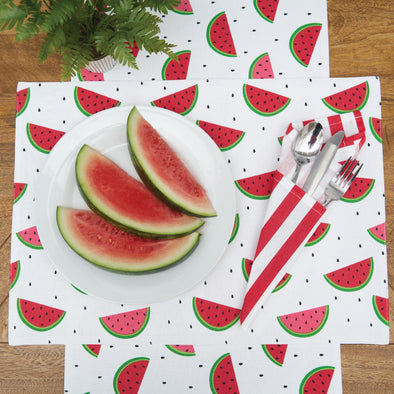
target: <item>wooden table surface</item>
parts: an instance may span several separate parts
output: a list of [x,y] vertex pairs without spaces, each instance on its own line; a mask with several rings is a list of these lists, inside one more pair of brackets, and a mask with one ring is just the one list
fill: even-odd
[[[28,43],[15,43],[12,32],[0,33],[0,156],[1,160],[0,181],[0,345],[0,394],[9,393],[47,393],[54,394],[63,392],[64,370],[64,346],[29,346],[11,347],[7,344],[8,296],[8,288],[13,190],[15,99],[17,81],[60,81],[60,59],[55,57],[38,66],[36,58],[40,37]],[[383,139],[387,216],[387,238],[390,299],[394,297],[394,151],[394,0],[327,0],[328,11],[330,53],[330,72],[332,77],[348,77],[378,75],[381,79],[382,95]],[[390,302],[390,345],[385,346],[367,345],[345,345],[341,346],[342,362],[343,392],[359,394],[394,393],[394,318],[393,300]]]

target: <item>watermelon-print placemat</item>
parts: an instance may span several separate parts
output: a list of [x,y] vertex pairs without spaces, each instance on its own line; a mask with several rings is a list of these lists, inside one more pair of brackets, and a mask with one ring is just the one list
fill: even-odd
[[174,52],[178,54],[179,62],[172,61],[164,54],[150,54],[144,49],[140,49],[134,44],[130,46],[130,50],[136,58],[139,69],[135,70],[118,64],[111,70],[103,74],[92,73],[84,69],[73,80],[160,80],[210,78],[255,78],[329,77],[329,54],[327,12],[326,0],[257,0],[242,1],[236,0],[188,0],[181,2],[178,12],[170,12],[166,15],[160,15],[164,21],[160,26],[161,34],[167,41],[176,45]]
[[[239,80],[150,81],[39,83],[20,83],[18,87],[18,115],[16,120],[15,161],[15,202],[13,212],[9,309],[9,344],[92,343],[127,343],[139,345],[193,344],[330,343],[388,343],[388,304],[383,165],[380,132],[380,83],[377,77],[335,79]],[[210,275],[189,291],[165,302],[149,305],[129,305],[106,302],[85,294],[66,281],[48,259],[39,239],[35,201],[37,180],[54,144],[69,130],[96,110],[104,110],[107,106],[151,103],[184,112],[191,121],[196,122],[218,143],[232,171],[236,188],[237,212],[234,222],[234,230],[225,254]],[[359,158],[365,164],[359,179],[344,200],[332,205],[319,228],[301,254],[297,263],[282,279],[257,318],[246,332],[240,327],[239,316],[260,228],[269,199],[272,172],[277,168],[282,138],[290,123],[329,116],[338,119],[338,112],[360,110],[364,121],[366,140]],[[255,100],[260,94],[269,100]]]

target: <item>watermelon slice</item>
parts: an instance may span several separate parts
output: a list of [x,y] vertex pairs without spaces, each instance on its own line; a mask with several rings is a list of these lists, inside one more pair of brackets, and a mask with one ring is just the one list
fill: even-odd
[[276,292],[280,290],[287,285],[287,284],[290,280],[292,276],[291,274],[287,273],[285,273],[281,280],[278,283],[272,291],[272,293]]
[[344,113],[362,109],[366,104],[368,100],[369,94],[369,87],[368,80],[362,83],[355,86],[334,94],[328,96],[322,99],[323,103],[329,108],[334,111],[338,113]]
[[178,51],[180,52],[175,53],[178,59],[176,60],[169,57],[164,64],[162,68],[162,80],[183,80],[187,78],[187,74],[191,55],[191,50]]
[[230,244],[233,241],[237,234],[239,229],[239,215],[240,214],[236,213],[233,226],[232,232],[228,243]]
[[329,305],[326,305],[303,311],[293,313],[286,315],[278,316],[277,319],[279,323],[284,330],[291,335],[299,337],[309,337],[317,334],[324,326],[328,318],[329,312]]
[[193,345],[166,345],[167,348],[176,354],[184,356],[195,356],[196,354]]
[[150,316],[150,307],[146,307],[141,309],[125,312],[98,318],[101,324],[107,332],[116,337],[121,338],[132,338],[138,336],[144,330],[148,323]]
[[386,244],[386,227],[385,222],[378,225],[371,227],[367,230],[370,235],[378,242],[384,245]]
[[195,248],[199,239],[199,233],[194,233],[183,237],[172,239],[150,239],[140,237],[124,232],[106,221],[89,210],[83,210],[61,207],[57,207],[57,223],[62,236],[70,247],[83,258],[101,267],[122,272],[143,272],[165,267],[182,260]]
[[195,85],[155,100],[151,102],[152,105],[173,111],[182,115],[188,114],[194,107],[197,101],[198,97],[198,84]]
[[372,298],[373,307],[375,312],[377,316],[385,325],[389,326],[389,299],[381,296],[373,295]]
[[236,187],[246,196],[254,199],[263,200],[269,198],[273,189],[273,183],[275,171],[264,173],[240,179],[236,180],[235,183]]
[[375,179],[356,177],[355,179],[347,191],[341,199],[342,201],[349,202],[358,202],[362,200],[370,193],[373,188],[375,183]]
[[262,347],[264,352],[271,361],[275,364],[281,366],[283,366],[284,361],[288,345],[286,344],[263,344]]
[[33,146],[35,148],[41,152],[48,154],[65,133],[65,132],[30,123],[26,124],[27,135],[30,142]]
[[185,15],[189,15],[193,14],[193,10],[192,8],[189,0],[181,0],[179,5],[178,5],[171,10],[175,12],[177,12],[176,13]]
[[99,353],[101,349],[101,345],[99,344],[82,344],[83,348],[91,355],[95,357],[98,357]]
[[274,78],[274,75],[269,55],[268,53],[262,53],[264,54],[258,56],[253,62],[250,67],[249,72],[249,78],[252,79],[270,79]]
[[236,377],[234,370],[232,361],[230,353],[226,353],[219,357],[213,365],[210,372],[210,386],[212,393],[216,394],[227,393],[235,394],[239,394],[239,390]]
[[210,136],[220,149],[222,151],[226,151],[231,149],[238,145],[241,141],[244,136],[245,132],[224,126],[200,120],[197,120],[197,124]]
[[243,93],[244,99],[249,108],[256,113],[263,116],[273,116],[279,113],[285,109],[290,103],[291,99],[285,96],[256,87],[248,84],[243,84]]
[[372,257],[369,258],[350,265],[331,272],[323,276],[329,284],[342,291],[355,291],[359,290],[367,285],[371,278],[373,273],[374,267],[374,262]]
[[322,240],[327,234],[329,230],[331,225],[327,223],[320,223],[314,232],[305,245],[306,247],[312,246],[316,244]]
[[276,13],[279,2],[279,0],[253,0],[254,7],[261,17],[262,17],[267,21],[271,23],[273,23],[275,18]]
[[129,42],[124,43],[128,46],[125,48],[129,49],[130,53],[136,58],[139,52],[139,48],[135,39],[134,38],[132,46]]
[[27,229],[19,231],[16,235],[19,240],[25,245],[31,248],[36,249],[43,249],[37,230],[37,229],[36,225]]
[[81,71],[77,73],[78,79],[81,81],[104,81],[104,74],[102,73],[95,73],[90,71],[83,67]]
[[[83,145],[77,157],[75,168],[78,185],[87,204],[95,213],[122,230],[139,236],[151,238],[173,238],[189,234],[201,227],[204,223],[201,219],[185,215],[180,212],[169,207],[152,194],[144,184],[132,177],[108,158],[87,145]],[[162,169],[166,168],[163,163]]]
[[114,376],[113,381],[113,387],[116,394],[128,393],[131,394],[136,394],[138,393],[143,379],[149,364],[149,358],[143,357],[137,357],[129,360],[123,363],[118,369]]
[[310,23],[302,26],[295,30],[290,39],[289,45],[291,52],[294,57],[299,63],[305,67],[308,67],[318,38],[323,24],[317,23]]
[[9,283],[9,290],[11,290],[14,286],[18,279],[20,274],[20,260],[17,260],[10,264]]
[[22,321],[30,328],[37,331],[47,331],[54,328],[56,326],[62,321],[66,313],[64,310],[62,310],[27,300],[26,299],[18,298],[17,301],[17,307],[18,313]]
[[382,135],[383,130],[382,129],[382,123],[381,119],[373,117],[370,117],[369,119],[369,123],[371,131],[376,140],[381,143],[383,142]]
[[17,92],[16,97],[16,117],[20,116],[26,109],[29,103],[30,99],[30,88],[26,88]]
[[89,116],[91,115],[107,109],[119,106],[121,102],[117,100],[83,88],[79,87],[75,87],[74,94],[75,103],[79,109],[84,115]]
[[213,50],[222,55],[226,56],[233,57],[237,56],[236,51],[232,37],[226,14],[225,12],[221,12],[212,19],[208,25],[207,30],[207,40],[209,45]]
[[127,134],[129,146],[133,161],[140,177],[148,188],[161,200],[174,209],[189,215],[201,217],[212,217],[217,215],[205,189],[201,186],[176,153],[170,146],[144,117],[139,112],[134,106],[129,115],[127,123]]
[[14,183],[14,200],[13,202],[14,204],[21,199],[21,198],[24,194],[27,188],[27,184],[25,183]]
[[303,379],[300,385],[299,394],[315,393],[328,393],[330,384],[334,373],[335,367],[329,366],[320,366],[310,371]]
[[240,309],[220,304],[207,300],[195,297],[193,297],[193,308],[195,315],[201,324],[207,328],[216,331],[222,331],[227,329],[234,325],[239,319],[240,315]]

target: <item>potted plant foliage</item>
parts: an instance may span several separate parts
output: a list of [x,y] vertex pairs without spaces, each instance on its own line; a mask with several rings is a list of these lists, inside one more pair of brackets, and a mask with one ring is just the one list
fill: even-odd
[[[174,45],[159,37],[160,32],[159,25],[162,21],[160,15],[166,14],[174,7],[179,4],[179,0],[4,0],[0,0],[0,31],[15,29],[15,41],[26,41],[38,34],[44,35],[38,54],[38,61],[43,63],[51,54],[58,53],[62,58],[62,80],[66,80],[75,75],[83,68],[95,67],[103,63],[107,68],[112,66],[115,62],[134,68],[138,68],[130,46],[135,44],[139,49],[143,49],[150,53],[164,53],[175,59],[172,49]],[[93,68],[97,72],[105,72],[105,69],[100,70]]]

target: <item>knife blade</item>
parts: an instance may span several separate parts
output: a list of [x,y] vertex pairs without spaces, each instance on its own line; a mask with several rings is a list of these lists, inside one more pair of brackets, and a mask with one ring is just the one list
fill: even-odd
[[344,131],[338,131],[327,141],[323,148],[318,155],[307,178],[305,183],[302,189],[311,196],[324,176],[330,165],[344,137]]

